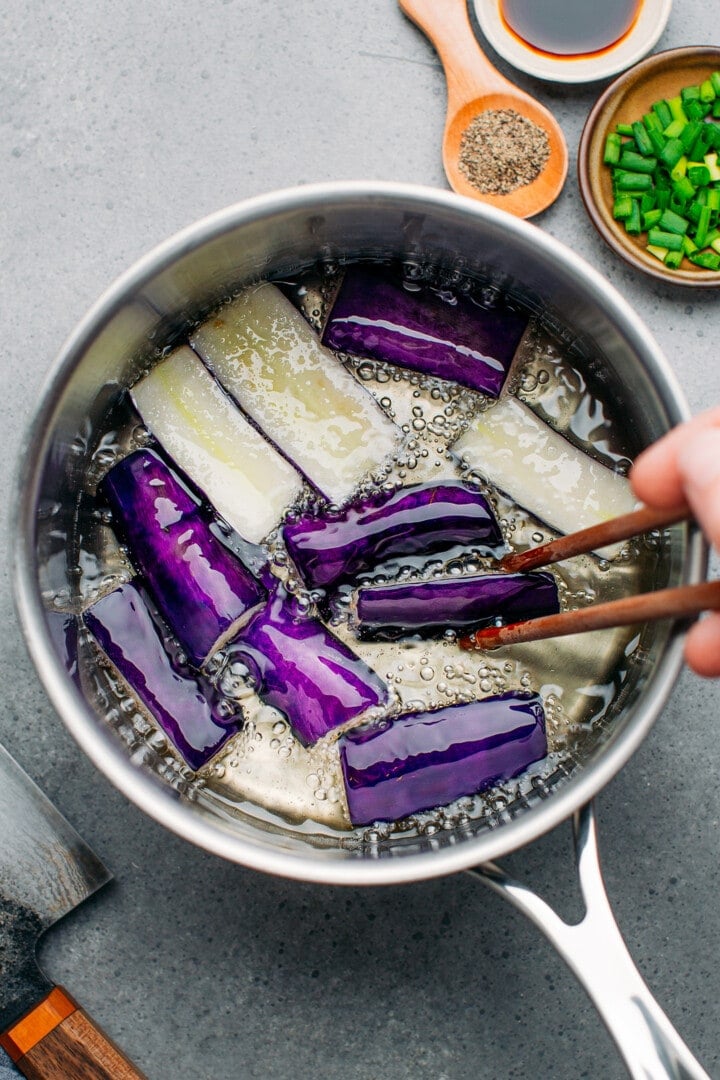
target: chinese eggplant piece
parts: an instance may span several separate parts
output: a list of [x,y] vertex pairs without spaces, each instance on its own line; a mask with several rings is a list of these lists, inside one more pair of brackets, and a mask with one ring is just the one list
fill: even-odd
[[503,544],[501,531],[486,499],[477,489],[456,480],[439,483],[416,484],[364,500],[338,513],[319,517],[303,517],[282,527],[288,553],[308,586],[325,589],[385,559],[429,553],[456,544],[470,545],[496,549]]
[[627,479],[585,453],[545,423],[527,406],[515,397],[507,397],[478,415],[453,446],[453,451],[475,470],[550,527],[561,533],[568,533],[588,527],[629,512],[635,507],[636,502]]
[[197,770],[209,760],[238,728],[241,717],[228,714],[227,709],[217,707],[212,686],[200,675],[189,672],[171,657],[160,621],[151,611],[142,592],[133,581],[123,585],[94,603],[84,614],[85,622],[102,650],[176,748],[191,769]]
[[199,666],[265,602],[266,590],[236,556],[212,532],[210,519],[180,478],[154,450],[143,449],[132,453],[113,467],[102,482],[102,490],[108,499],[120,534],[127,542],[132,560],[160,611],[195,665]]
[[493,397],[500,394],[517,348],[527,325],[527,316],[506,308],[488,309],[459,294],[450,303],[429,288],[405,287],[400,279],[371,267],[356,265],[347,269],[323,332],[322,343],[334,349],[395,364],[458,383]]
[[244,663],[257,684],[258,694],[265,703],[278,709],[285,715],[297,738],[305,745],[310,745],[336,728],[360,717],[370,709],[387,705],[389,694],[386,684],[368,665],[330,632],[321,621],[302,612],[295,598],[288,594],[280,582],[276,582],[265,607],[253,616],[228,647],[232,660]]
[[266,283],[249,287],[193,331],[190,342],[228,393],[299,470],[329,501],[342,506],[351,496],[364,476],[382,464],[396,449],[403,434],[382,411],[376,402],[321,342],[301,314],[276,286]]
[[348,732],[340,740],[340,753],[351,822],[356,826],[401,819],[411,814],[447,804],[464,795],[472,795],[496,783],[513,778],[547,754],[544,711],[539,696],[528,693],[509,693],[465,704],[452,705],[430,712],[412,712],[392,720]]
[[216,512],[242,537],[252,543],[258,543],[278,524],[286,507],[296,499],[303,486],[303,478],[248,421],[231,398],[225,393],[197,355],[186,345],[171,352],[131,389],[131,395],[144,423],[169,456],[213,506]]
[[402,634],[434,635],[451,628],[460,630],[490,625],[500,618],[504,622],[517,622],[539,616],[557,613],[559,609],[558,589],[554,577],[548,573],[523,573],[472,575],[359,587],[354,597],[355,621],[361,635],[371,637],[396,637]]

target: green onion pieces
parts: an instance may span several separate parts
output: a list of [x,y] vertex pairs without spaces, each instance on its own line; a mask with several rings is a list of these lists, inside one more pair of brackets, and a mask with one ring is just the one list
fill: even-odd
[[675,97],[653,103],[641,119],[619,124],[606,137],[602,162],[612,170],[613,200],[613,217],[623,224],[628,235],[646,236],[646,249],[670,270],[680,269],[684,262],[715,271],[720,270],[720,123],[714,122],[720,119],[720,72],[715,72],[699,85],[683,87]]

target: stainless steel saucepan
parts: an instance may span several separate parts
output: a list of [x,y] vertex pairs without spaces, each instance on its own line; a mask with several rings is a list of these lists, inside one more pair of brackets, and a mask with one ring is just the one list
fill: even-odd
[[[28,646],[46,690],[65,724],[99,769],[143,810],[181,836],[222,857],[267,872],[313,882],[360,885],[410,882],[466,869],[504,895],[540,927],[584,985],[612,1033],[634,1078],[706,1076],[654,1001],[634,967],[610,911],[600,875],[591,800],[634,753],[662,709],[682,663],[678,630],[663,623],[645,627],[630,672],[601,724],[550,782],[494,815],[492,829],[485,820],[423,838],[383,840],[371,850],[279,827],[248,814],[222,817],[201,800],[184,797],[182,778],[165,779],[123,741],[121,724],[109,724],[100,700],[66,670],[63,636],[47,606],[47,597],[73,588],[67,570],[77,555],[66,551],[80,500],[79,484],[94,446],[93,432],[150,355],[243,284],[261,277],[291,274],[322,261],[396,257],[426,261],[448,271],[474,275],[518,298],[556,328],[580,358],[590,357],[594,376],[621,409],[638,447],[647,445],[688,415],[682,394],[659,348],[637,315],[600,274],[539,229],[495,210],[448,193],[398,184],[345,183],[288,190],[239,204],[195,224],[149,254],[114,284],[72,334],[53,368],[25,446],[18,488],[15,564],[17,606]],[[566,925],[531,889],[507,878],[494,862],[574,814],[579,877],[588,913],[578,925]],[[690,582],[702,577],[707,552],[699,536],[675,529],[663,560],[663,585]]]

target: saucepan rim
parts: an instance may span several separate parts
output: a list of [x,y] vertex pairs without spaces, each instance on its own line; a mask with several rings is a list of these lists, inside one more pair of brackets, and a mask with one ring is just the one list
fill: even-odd
[[[133,764],[123,745],[99,720],[66,673],[49,638],[37,577],[34,537],[39,491],[40,463],[44,461],[63,388],[85,350],[112,317],[141,287],[184,255],[227,232],[288,209],[310,211],[357,199],[395,201],[410,210],[446,209],[493,223],[574,272],[640,355],[672,424],[690,416],[684,396],[661,350],[632,307],[598,271],[538,227],[454,193],[403,183],[348,181],[289,188],[244,200],[195,222],[151,250],[110,285],[69,336],[49,371],[34,418],[25,435],[17,471],[13,522],[13,573],[15,602],[26,645],[51,702],[73,737],[99,770],[138,807],[174,833],[227,860],[288,878],[326,884],[363,885],[397,884],[443,876],[497,858],[532,841],[559,824],[598,793],[630,758],[651,728],[672,689],[683,661],[681,635],[674,630],[646,688],[635,717],[604,747],[590,766],[582,766],[552,795],[496,829],[462,839],[456,845],[432,846],[397,857],[353,857],[329,859],[309,847],[301,853],[246,840],[221,822],[203,814],[157,778]],[[704,572],[707,550],[702,538],[696,533],[688,539],[685,580],[699,580]]]

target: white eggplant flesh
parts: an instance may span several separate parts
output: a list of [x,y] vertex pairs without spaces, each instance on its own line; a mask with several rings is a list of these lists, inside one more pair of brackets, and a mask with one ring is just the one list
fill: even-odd
[[[633,510],[636,506],[636,500],[627,479],[582,451],[545,423],[527,406],[517,398],[506,397],[478,415],[453,446],[453,450],[466,464],[555,531],[565,534],[592,526]],[[596,553],[609,558],[619,550],[616,544]]]
[[221,388],[197,355],[186,345],[169,354],[132,388],[131,394],[144,423],[167,453],[213,506],[217,513],[246,540],[257,544],[279,523],[285,510],[297,497],[303,486],[303,478],[248,421],[231,398]]
[[382,411],[376,402],[320,341],[302,315],[275,285],[265,284],[249,287],[193,332],[190,343],[232,397],[322,494],[338,507],[348,501],[363,478],[383,463],[397,448],[402,432]]

